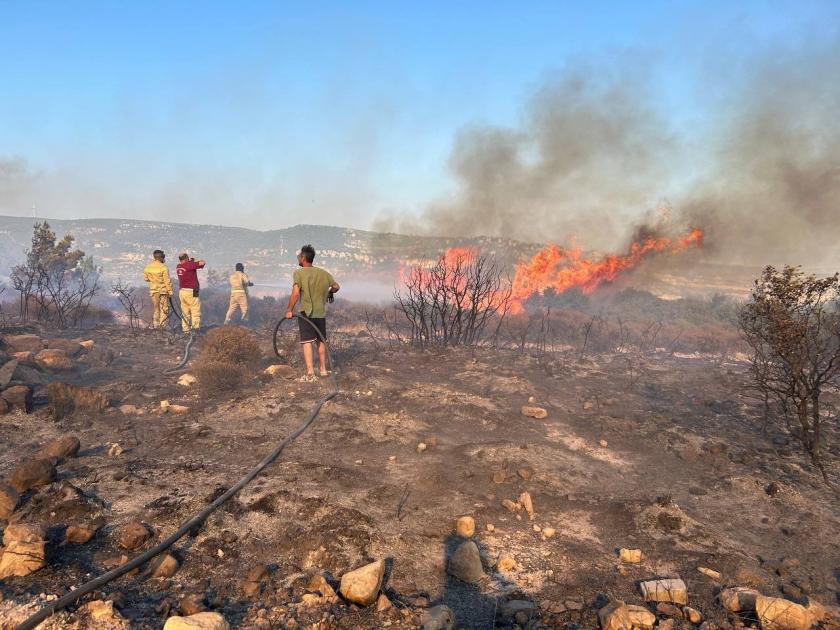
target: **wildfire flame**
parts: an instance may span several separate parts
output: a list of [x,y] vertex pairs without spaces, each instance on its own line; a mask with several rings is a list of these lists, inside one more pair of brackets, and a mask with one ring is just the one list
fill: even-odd
[[586,258],[580,248],[567,249],[556,245],[550,245],[538,252],[531,260],[517,265],[512,287],[514,301],[520,303],[533,294],[541,293],[550,288],[559,293],[574,288],[580,288],[583,292],[588,294],[604,283],[613,281],[619,274],[636,266],[649,255],[662,253],[675,254],[692,247],[699,247],[702,242],[703,231],[695,228],[680,238],[660,237],[652,237],[631,244],[628,253],[621,255],[606,255],[600,258]]

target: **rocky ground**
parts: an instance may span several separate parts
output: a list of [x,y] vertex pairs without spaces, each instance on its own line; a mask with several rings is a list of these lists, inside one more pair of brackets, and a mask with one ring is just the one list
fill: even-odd
[[[346,337],[338,346],[340,394],[275,464],[159,560],[119,579],[44,624],[44,628],[384,628],[631,628],[773,628],[838,627],[835,607],[840,596],[840,502],[785,435],[758,430],[763,408],[747,391],[746,364],[655,352],[632,364],[622,354],[542,361],[508,351],[418,352]],[[114,326],[64,340],[23,330],[6,330],[0,384],[5,404],[0,403],[0,520],[5,542],[0,560],[0,628],[12,627],[37,608],[154,545],[230,486],[297,426],[329,383],[303,383],[261,370],[275,363],[268,334],[259,333],[265,356],[255,376],[233,395],[204,392],[183,375],[201,361],[201,340],[186,372],[162,373],[179,360],[184,341],[149,331],[135,336]]]

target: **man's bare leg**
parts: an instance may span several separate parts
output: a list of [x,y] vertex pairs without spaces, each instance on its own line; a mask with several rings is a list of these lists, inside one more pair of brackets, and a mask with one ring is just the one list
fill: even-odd
[[321,375],[327,375],[327,368],[326,344],[319,340],[315,343],[318,343],[318,352],[319,356],[320,368]]
[[312,347],[315,342],[302,343],[304,360],[306,368],[306,374],[310,376],[314,376],[313,353]]

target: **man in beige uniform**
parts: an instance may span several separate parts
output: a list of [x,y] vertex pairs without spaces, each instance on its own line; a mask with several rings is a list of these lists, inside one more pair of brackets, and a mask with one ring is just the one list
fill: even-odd
[[247,288],[253,286],[253,284],[244,272],[244,265],[236,262],[235,271],[229,278],[231,289],[229,307],[226,314],[224,322],[225,325],[229,324],[237,308],[241,311],[241,322],[247,321],[248,305],[248,295]]
[[169,301],[173,293],[171,281],[168,270],[165,264],[165,253],[161,250],[154,250],[153,259],[144,269],[144,279],[149,285],[153,311],[153,328],[160,328],[164,326],[169,316]]

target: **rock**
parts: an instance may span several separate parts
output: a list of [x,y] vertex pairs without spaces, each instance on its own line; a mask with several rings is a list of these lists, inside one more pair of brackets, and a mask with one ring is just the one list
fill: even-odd
[[526,613],[526,619],[532,615],[536,608],[535,603],[529,600],[510,600],[503,603],[500,610],[502,619],[511,620],[515,618],[518,613]]
[[100,518],[92,521],[73,524],[69,525],[65,533],[65,538],[66,542],[74,544],[85,544],[91,540],[104,523],[104,520]]
[[456,531],[457,535],[463,538],[471,538],[475,532],[475,522],[472,516],[462,516],[457,519],[456,524]]
[[6,387],[12,379],[12,378],[19,363],[19,359],[13,359],[6,362],[0,368],[0,390]]
[[511,512],[516,512],[522,507],[515,502],[514,502],[509,499],[503,499],[501,504],[504,508]]
[[438,605],[423,611],[420,620],[420,624],[421,630],[454,630],[455,626],[454,616],[450,608],[445,605]]
[[15,542],[22,542],[29,543],[43,541],[46,535],[46,530],[42,525],[31,523],[12,523],[7,526],[3,534],[3,543],[6,547]]
[[272,376],[288,379],[290,380],[295,378],[296,374],[295,370],[290,365],[276,364],[267,367],[264,371],[265,374]]
[[521,414],[524,416],[533,418],[538,419],[543,419],[547,418],[548,414],[547,410],[543,408],[535,406],[528,405],[524,405],[521,409]]
[[747,565],[738,568],[734,575],[734,582],[738,584],[753,587],[760,587],[768,585],[769,581],[765,572],[757,566],[751,566]]
[[19,335],[12,335],[4,336],[3,340],[7,349],[12,353],[23,352],[28,352],[37,353],[44,349],[44,343],[42,339],[36,335],[32,334],[23,334]]
[[501,469],[494,472],[492,477],[493,483],[499,484],[504,483],[507,475],[505,469]]
[[556,531],[555,528],[551,527],[546,527],[542,529],[542,536],[547,539],[551,538],[555,535]]
[[389,598],[385,594],[380,594],[376,602],[376,612],[383,612],[388,610],[392,608],[392,604]]
[[84,340],[79,342],[79,345],[85,350],[90,350],[93,348],[95,344],[94,340]]
[[705,567],[699,566],[701,567],[697,567],[697,571],[716,581],[720,581],[722,577],[721,573],[712,569]]
[[59,463],[68,457],[75,457],[80,449],[80,440],[74,436],[63,436],[63,437],[53,440],[42,447],[35,453],[34,457],[38,459],[54,459]]
[[12,356],[19,361],[20,364],[24,364],[31,367],[35,367],[34,359],[35,353],[30,351],[23,351],[21,352],[14,352]]
[[665,602],[659,602],[656,607],[656,613],[660,615],[677,619],[683,619],[683,613],[682,609],[672,604]]
[[608,443],[607,440],[603,439],[600,439],[599,442],[599,447],[603,448],[607,448],[608,447]]
[[82,353],[84,349],[82,345],[78,342],[70,339],[57,338],[47,341],[47,348],[51,350],[59,350],[65,353],[69,357],[75,357]]
[[9,403],[1,397],[0,398],[0,416],[4,415],[10,412],[11,411],[11,407]]
[[642,558],[642,553],[640,549],[635,549],[621,548],[619,551],[619,556],[621,561],[626,563],[637,564],[641,562]]
[[602,630],[632,630],[632,623],[627,606],[621,601],[615,600],[602,607],[598,612],[598,616]]
[[37,353],[34,358],[35,363],[39,368],[50,371],[68,371],[74,369],[74,363],[67,353],[59,349],[44,349]]
[[656,615],[654,614],[648,609],[642,606],[634,605],[626,605],[627,614],[634,629],[635,628],[652,628],[656,623]]
[[688,602],[688,597],[686,585],[682,579],[676,578],[650,580],[641,582],[639,586],[645,601],[652,602],[658,602],[662,601],[686,605]]
[[475,583],[479,581],[484,574],[479,550],[475,542],[470,540],[460,544],[449,559],[447,570],[449,574],[466,583]]
[[124,451],[123,447],[119,443],[115,443],[110,445],[107,451],[107,456],[113,458],[120,456]]
[[200,612],[186,617],[178,616],[173,616],[168,619],[164,626],[164,630],[229,630],[229,625],[225,619],[221,614],[214,612]]
[[119,406],[118,410],[125,415],[141,415],[145,412],[143,410],[131,404],[124,404]]
[[306,590],[319,592],[323,601],[330,603],[335,603],[338,601],[338,597],[333,588],[322,575],[316,575],[318,574],[312,576]]
[[506,553],[507,554],[502,554],[496,564],[497,571],[504,572],[509,572],[516,568],[517,564],[515,558],[512,554]]
[[755,599],[755,609],[762,628],[766,630],[807,630],[817,622],[812,613],[803,606],[785,599],[758,595]]
[[139,521],[132,521],[119,528],[116,533],[117,544],[122,548],[128,550],[134,550],[140,547],[148,540],[152,537],[152,533],[146,525]]
[[19,499],[19,494],[15,488],[8,484],[0,482],[0,520],[8,520],[18,505]]
[[693,608],[687,606],[683,608],[683,613],[686,619],[688,619],[690,623],[695,624],[699,624],[702,620],[702,614],[697,610]]
[[674,619],[670,619],[665,619],[660,622],[657,627],[658,630],[676,630],[676,623]]
[[242,584],[242,590],[246,597],[253,598],[257,597],[260,595],[262,588],[262,583],[268,575],[268,567],[265,565],[257,565],[249,572]]
[[164,409],[167,413],[175,415],[181,415],[189,412],[190,408],[186,406],[177,404],[170,404]]
[[728,611],[734,613],[755,611],[756,599],[761,593],[753,589],[745,587],[733,587],[723,589],[718,596],[722,606]]
[[587,401],[583,403],[583,410],[585,411],[589,411],[595,409],[596,405],[593,401]]
[[181,615],[185,616],[189,616],[206,610],[203,596],[196,594],[186,594],[181,599],[178,605]]
[[95,600],[89,602],[82,607],[82,610],[88,614],[92,620],[106,623],[111,622],[119,622],[124,621],[123,617],[114,609],[114,602],[109,600]]
[[0,393],[0,397],[7,402],[12,409],[16,409],[28,414],[32,411],[33,403],[32,388],[26,385],[18,385],[7,388]]
[[491,523],[487,523],[485,526],[486,531],[491,532],[495,531],[495,525]]
[[343,597],[349,601],[363,606],[367,606],[375,602],[381,588],[384,576],[385,564],[382,559],[346,573],[342,575],[339,590]]
[[31,542],[15,540],[5,545],[0,560],[0,580],[14,576],[20,577],[28,575],[46,566],[45,553],[46,542],[42,540]]
[[197,382],[197,378],[190,374],[185,373],[180,376],[177,382],[178,385],[182,386],[189,387],[193,385]]
[[532,499],[529,492],[526,491],[520,494],[519,500],[519,504],[524,508],[528,515],[530,520],[534,520],[534,509]]
[[521,467],[517,469],[517,475],[525,481],[529,481],[533,477],[534,473],[534,469],[530,467]]
[[425,443],[421,442],[417,445],[416,449],[418,453],[422,453],[423,452],[427,449],[427,445]]
[[180,566],[178,560],[172,555],[167,553],[156,557],[149,564],[149,574],[154,578],[167,578],[171,577],[176,573]]
[[41,459],[31,459],[17,466],[13,472],[9,480],[10,484],[21,494],[31,489],[49,484],[55,479],[56,471],[55,467],[50,461]]

